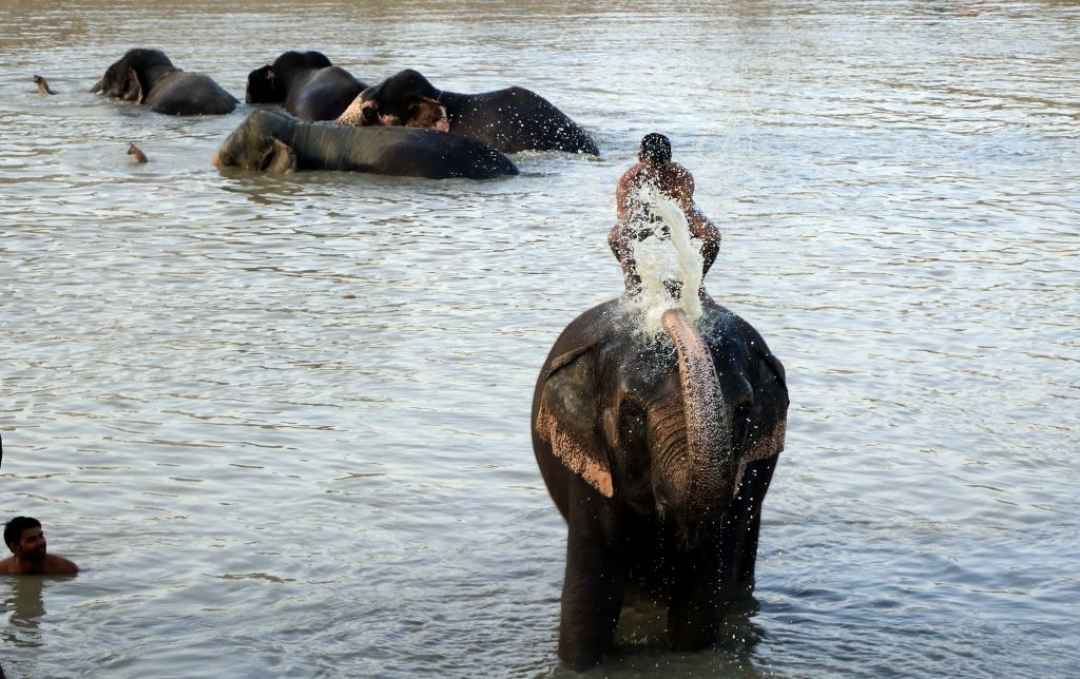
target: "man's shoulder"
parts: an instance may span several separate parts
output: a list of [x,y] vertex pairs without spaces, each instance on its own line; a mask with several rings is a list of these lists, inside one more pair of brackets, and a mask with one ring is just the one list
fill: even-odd
[[46,557],[44,567],[45,574],[54,575],[72,575],[79,572],[78,566],[70,560],[62,556],[53,554],[47,554]]
[[628,182],[634,179],[642,172],[643,164],[639,162],[627,169],[622,175],[619,182]]
[[688,169],[681,165],[675,162],[672,162],[667,165],[665,169],[673,176],[680,178],[680,179],[693,176]]
[[14,563],[15,565],[14,557],[9,557],[4,559],[0,560],[0,575],[7,574],[14,574]]

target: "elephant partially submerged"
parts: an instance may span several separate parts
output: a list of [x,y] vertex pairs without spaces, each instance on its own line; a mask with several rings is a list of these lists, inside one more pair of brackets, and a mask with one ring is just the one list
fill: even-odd
[[663,313],[664,333],[651,337],[639,329],[635,307],[618,298],[584,312],[562,332],[544,364],[533,396],[532,433],[535,456],[550,494],[569,527],[559,644],[561,660],[580,670],[598,662],[611,643],[628,581],[668,605],[668,634],[673,647],[687,651],[713,643],[725,605],[752,594],[761,506],[784,441],[788,400],[784,369],[753,326],[706,296],[701,319],[692,323],[681,309]]
[[123,57],[109,66],[104,75],[94,86],[91,92],[147,106],[155,112],[173,115],[228,114],[236,108],[237,100],[207,75],[187,72],[175,67],[162,51],[154,49],[136,48],[125,53]]
[[246,90],[246,102],[251,103],[282,103],[286,110],[302,120],[336,120],[367,86],[344,69],[333,65],[324,54],[314,51],[303,52],[287,51],[279,56],[273,63],[251,71]]
[[491,148],[472,140],[423,129],[394,127],[358,128],[326,123],[308,123],[281,112],[255,111],[234,131],[228,136],[212,159],[217,168],[236,167],[252,171],[283,173],[295,170],[335,170],[438,179],[458,177],[484,179],[517,174],[517,169],[507,157]]
[[[416,125],[418,119],[431,118],[426,124],[432,127],[478,140],[507,154],[530,150],[552,150],[597,155],[599,151],[595,141],[577,123],[541,95],[521,87],[513,87],[477,94],[465,94],[436,89],[418,70],[406,69],[388,78],[379,84],[365,89],[346,111],[339,122],[362,125]],[[433,110],[441,112],[441,116],[432,117]]]

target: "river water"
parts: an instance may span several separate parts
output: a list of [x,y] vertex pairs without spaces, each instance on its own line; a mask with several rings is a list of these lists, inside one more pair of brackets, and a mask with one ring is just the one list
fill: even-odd
[[[792,402],[787,443],[766,503],[758,565],[757,611],[713,651],[671,654],[646,630],[624,625],[619,648],[598,675],[616,677],[1080,677],[1080,493],[1080,71],[1080,6],[1072,2],[425,2],[0,2],[0,313],[0,517],[31,513],[44,521],[51,548],[84,567],[76,580],[0,579],[0,662],[9,677],[562,677],[555,653],[566,530],[537,473],[529,438],[530,390],[556,334],[579,312],[619,293],[622,281],[605,239],[614,216],[614,185],[645,132],[664,131],[697,181],[697,203],[724,231],[719,260],[705,282],[714,296],[754,324],[787,367]],[[86,93],[108,65],[131,46],[161,47],[180,68],[208,73],[242,99],[247,73],[289,48],[318,49],[368,82],[412,66],[446,89],[477,92],[518,83],[543,94],[597,136],[602,158],[518,154],[521,177],[488,182],[407,180],[321,172],[278,178],[218,174],[209,156],[249,109],[218,118],[172,119]],[[59,96],[37,96],[31,75],[46,75]],[[136,141],[151,160],[138,167],[124,153]]]

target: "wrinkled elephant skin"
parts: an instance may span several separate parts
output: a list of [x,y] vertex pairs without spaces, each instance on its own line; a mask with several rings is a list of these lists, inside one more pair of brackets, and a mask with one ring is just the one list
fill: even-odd
[[422,129],[395,127],[356,128],[329,123],[313,123],[299,120],[285,113],[260,110],[252,113],[223,143],[214,157],[213,164],[220,169],[233,167],[249,171],[283,173],[298,170],[335,170],[438,179],[460,177],[474,179],[484,179],[517,174],[517,169],[507,157],[491,148],[469,139]]
[[534,452],[547,489],[569,527],[558,653],[569,666],[581,670],[598,663],[610,646],[628,582],[641,587],[668,608],[668,637],[674,649],[695,650],[715,641],[720,618],[731,603],[748,599],[752,593],[761,509],[785,435],[788,398],[784,370],[754,327],[706,297],[702,318],[692,323],[682,311],[667,311],[663,318],[664,333],[650,338],[640,331],[633,306],[618,298],[584,312],[563,331],[544,364],[534,392],[532,426]]

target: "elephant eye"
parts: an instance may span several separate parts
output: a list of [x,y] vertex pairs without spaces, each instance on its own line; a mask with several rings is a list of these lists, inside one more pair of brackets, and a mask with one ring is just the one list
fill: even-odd
[[628,399],[622,402],[620,409],[620,421],[621,435],[625,441],[631,441],[644,440],[646,424],[646,415],[644,409],[636,402]]

